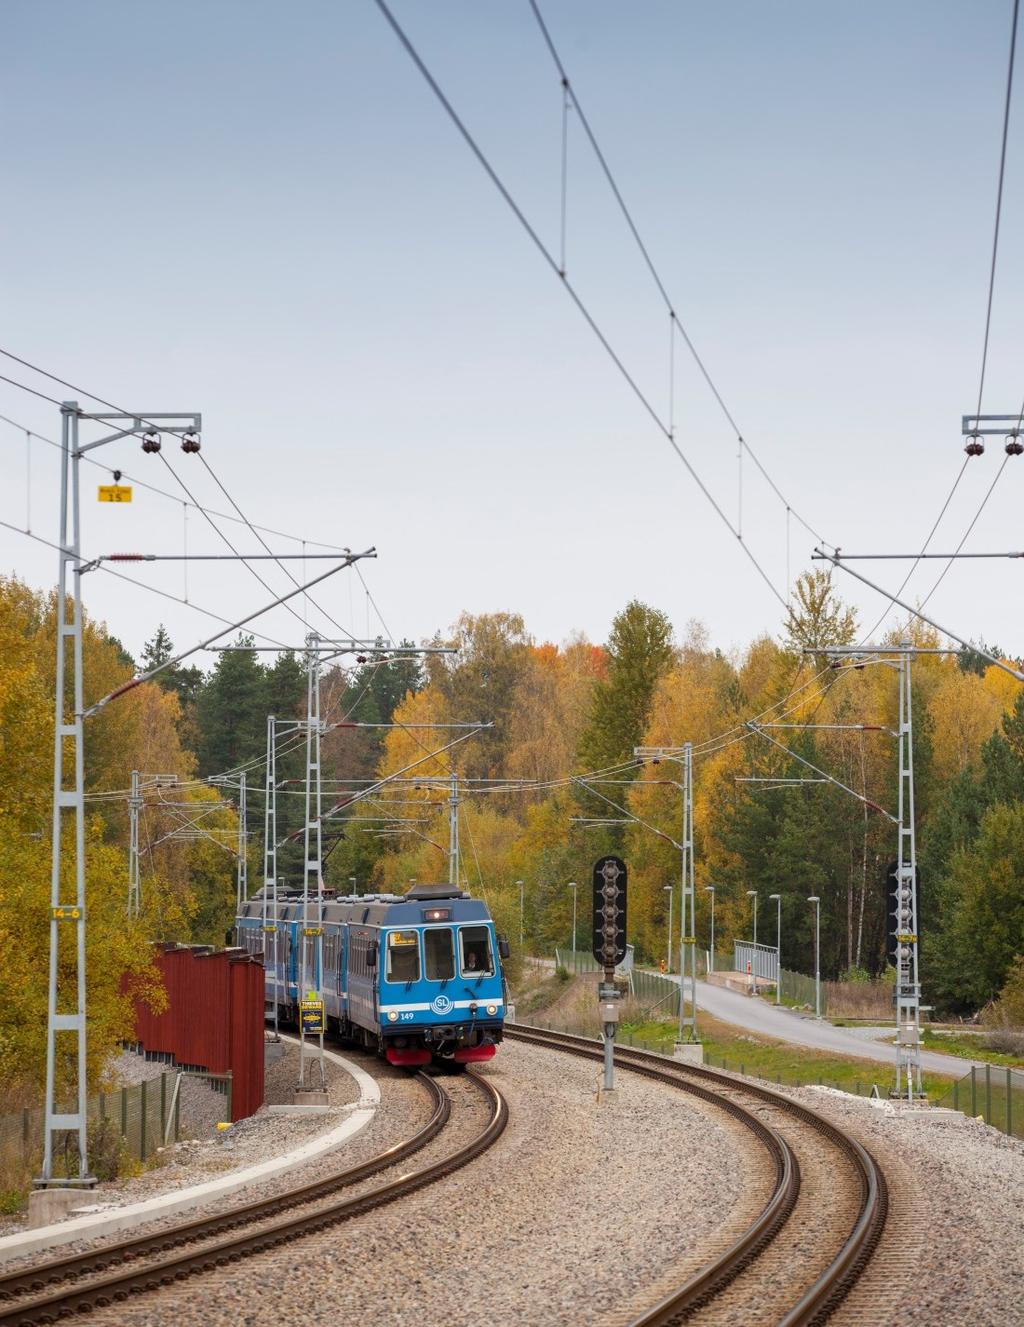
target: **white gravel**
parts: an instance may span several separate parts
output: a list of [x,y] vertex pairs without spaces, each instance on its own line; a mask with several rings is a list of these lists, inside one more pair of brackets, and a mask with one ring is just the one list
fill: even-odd
[[432,1327],[529,1327],[534,1324],[606,1322],[626,1298],[647,1303],[650,1284],[674,1263],[702,1263],[707,1245],[730,1222],[738,1197],[750,1198],[751,1182],[743,1178],[764,1154],[746,1131],[716,1109],[670,1088],[622,1072],[616,1097],[595,1102],[599,1066],[519,1043],[505,1043],[483,1073],[507,1095],[510,1125],[492,1150],[457,1174],[389,1207],[203,1277],[92,1315],[94,1324],[162,1324],[202,1298],[204,1325],[331,1324],[364,1321]]

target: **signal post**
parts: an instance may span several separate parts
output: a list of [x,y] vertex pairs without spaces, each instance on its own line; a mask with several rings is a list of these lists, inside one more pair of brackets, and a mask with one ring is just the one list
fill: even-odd
[[596,861],[593,871],[593,956],[603,969],[603,979],[598,990],[604,1048],[604,1071],[602,1092],[614,1091],[614,1043],[619,1017],[619,993],[614,982],[614,969],[626,955],[626,901],[627,867],[619,857],[607,856]]

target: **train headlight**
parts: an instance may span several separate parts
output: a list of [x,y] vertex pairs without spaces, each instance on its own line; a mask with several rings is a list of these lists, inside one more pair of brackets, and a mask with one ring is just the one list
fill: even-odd
[[489,1016],[494,1016],[497,1012],[497,1006],[493,1004],[486,1005],[486,1011]]
[[388,1014],[388,1018],[389,1022],[394,1022],[398,1021],[399,1014],[395,1011],[390,1011]]

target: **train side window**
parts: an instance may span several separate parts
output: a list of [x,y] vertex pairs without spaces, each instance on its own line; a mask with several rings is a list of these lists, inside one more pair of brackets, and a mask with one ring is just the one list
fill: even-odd
[[393,931],[388,933],[385,976],[388,981],[397,983],[418,981],[420,972],[418,934],[414,929],[410,931]]
[[424,930],[425,971],[426,979],[432,981],[445,981],[455,977],[454,949],[452,932],[448,927]]
[[460,963],[462,977],[470,977],[476,975],[493,975],[494,969],[488,930],[486,926],[462,926],[459,931]]

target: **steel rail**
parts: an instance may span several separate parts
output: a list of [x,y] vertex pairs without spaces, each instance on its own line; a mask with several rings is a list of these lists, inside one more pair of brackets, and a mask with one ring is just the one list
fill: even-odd
[[[720,1095],[722,1088],[746,1094],[804,1122],[842,1152],[851,1164],[861,1187],[858,1217],[834,1259],[780,1321],[779,1327],[820,1327],[846,1295],[868,1263],[880,1239],[888,1214],[888,1194],[884,1174],[874,1157],[859,1142],[813,1110],[758,1084],[743,1082],[722,1072],[667,1059],[663,1056],[633,1048],[616,1047],[615,1059],[625,1068],[671,1083],[727,1110],[749,1127],[752,1120],[762,1129],[769,1128],[734,1101]],[[751,1264],[778,1232],[796,1205],[796,1193],[780,1222],[765,1219],[778,1194],[778,1173],[776,1191],[753,1224],[728,1248],[670,1295],[631,1321],[628,1327],[663,1327],[686,1320],[722,1290],[747,1266]],[[598,1059],[603,1055],[599,1044],[587,1038],[506,1024],[505,1036]],[[685,1075],[700,1082],[687,1082]]]
[[[460,1169],[492,1145],[502,1135],[508,1120],[507,1102],[491,1083],[473,1073],[466,1074],[488,1100],[490,1115],[486,1126],[474,1139],[446,1157],[357,1196],[338,1198],[311,1211],[287,1212],[305,1206],[390,1167],[421,1148],[439,1133],[451,1116],[451,1097],[425,1073],[419,1076],[434,1098],[435,1108],[430,1120],[417,1134],[364,1163],[329,1178],[293,1188],[276,1197],[250,1203],[218,1216],[202,1218],[147,1236],[105,1246],[100,1250],[42,1264],[0,1280],[0,1291],[10,1295],[36,1288],[39,1277],[45,1276],[51,1292],[31,1298],[0,1302],[0,1324],[9,1327],[55,1322],[64,1317],[93,1310],[218,1267],[368,1212],[416,1191]],[[78,1287],[62,1287],[59,1281],[98,1273],[117,1263],[117,1270]],[[133,1266],[153,1252],[167,1255]],[[255,1230],[253,1224],[277,1217]],[[189,1247],[204,1240],[200,1248]]]

